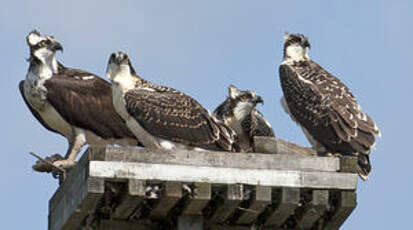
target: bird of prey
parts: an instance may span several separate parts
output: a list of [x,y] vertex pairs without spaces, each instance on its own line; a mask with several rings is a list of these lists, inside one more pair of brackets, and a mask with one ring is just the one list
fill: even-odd
[[274,137],[274,133],[272,127],[259,111],[255,108],[258,103],[263,103],[263,100],[256,92],[248,90],[240,90],[233,85],[228,86],[228,96],[225,101],[220,104],[215,110],[213,114],[216,117],[234,130],[237,135],[239,144],[243,152],[247,152],[254,151],[253,144],[253,137],[258,136],[270,136]]
[[[122,118],[117,114],[113,106],[111,87],[109,83],[95,75],[81,70],[67,68],[56,60],[55,53],[64,49],[61,45],[53,36],[42,35],[36,31],[31,31],[27,37],[27,43],[30,49],[29,68],[25,80],[20,82],[19,87],[22,96],[26,104],[32,113],[43,126],[50,131],[58,133],[67,138],[69,145],[65,158],[53,162],[54,166],[67,169],[75,165],[75,160],[82,147],[86,144],[97,146],[110,144],[129,145],[137,145],[138,143],[134,135],[130,132]],[[42,170],[40,166],[33,169]]]
[[156,149],[183,149],[206,150],[237,151],[236,138],[234,131],[208,113],[197,101],[185,94],[175,89],[167,87],[155,85],[141,78],[135,71],[127,54],[120,52],[116,52],[111,55],[107,67],[107,76],[112,82],[113,101],[116,110],[126,122],[129,128],[135,135],[140,142],[146,147]]
[[284,108],[294,121],[300,125],[315,150],[321,153],[329,153],[345,155],[353,155],[358,157],[358,173],[363,180],[367,180],[370,172],[372,168],[370,163],[369,154],[371,149],[375,144],[375,136],[380,136],[380,132],[374,121],[365,113],[362,110],[356,99],[346,86],[338,79],[315,62],[308,55],[308,51],[310,44],[307,38],[301,34],[292,34],[286,33],[284,39],[284,55],[283,60],[279,68],[279,72],[281,84],[284,95],[282,102]]

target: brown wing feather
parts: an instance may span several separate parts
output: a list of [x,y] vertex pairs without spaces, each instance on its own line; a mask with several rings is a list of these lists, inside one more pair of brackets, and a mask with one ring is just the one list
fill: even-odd
[[[63,118],[71,124],[84,129],[92,131],[99,136],[105,139],[110,138],[114,138],[135,137],[128,129],[124,122],[116,112],[113,106],[111,88],[110,84],[95,75],[85,72],[79,72],[75,70],[65,70],[60,74],[56,74],[50,79],[45,82],[45,86],[48,90],[47,99]],[[93,79],[83,80],[74,76],[93,76]]]
[[129,114],[135,118],[140,125],[153,135],[158,137],[192,146],[197,146],[199,147],[211,145],[218,145],[222,150],[232,151],[233,138],[229,134],[225,134],[225,126],[214,121],[207,111],[195,100],[188,96],[176,91],[168,91],[160,92],[136,89],[126,93],[124,97]]

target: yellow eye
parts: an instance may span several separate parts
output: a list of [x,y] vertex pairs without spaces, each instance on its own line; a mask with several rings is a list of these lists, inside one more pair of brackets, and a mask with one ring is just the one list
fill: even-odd
[[240,98],[243,100],[247,100],[248,98],[248,96],[246,95],[244,95]]
[[44,41],[41,41],[40,45],[43,47],[46,46],[46,41],[42,40]]

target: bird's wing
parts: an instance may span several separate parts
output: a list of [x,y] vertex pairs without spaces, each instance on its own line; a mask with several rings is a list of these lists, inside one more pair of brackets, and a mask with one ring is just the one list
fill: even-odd
[[203,146],[216,144],[225,150],[231,151],[231,146],[233,141],[231,135],[225,133],[224,125],[219,123],[210,116],[207,110],[202,107],[197,101],[182,93],[177,93],[177,91],[165,91],[163,92],[138,89],[127,92],[124,96],[127,110],[130,115],[135,118],[138,123],[151,134],[157,137],[185,144],[191,146]]
[[252,137],[255,136],[267,136],[274,137],[275,135],[271,125],[270,124],[258,110],[255,109],[251,111],[251,116],[252,120],[251,125],[251,130],[250,132]]
[[115,138],[134,137],[120,116],[115,111],[112,101],[112,93],[110,84],[97,76],[86,72],[74,70],[67,70],[57,74],[45,82],[45,86],[48,92],[47,99],[50,103],[68,123],[77,127],[92,131],[99,136],[103,138]]
[[33,115],[44,127],[50,131],[55,132],[60,134],[60,133],[53,129],[45,122],[37,111],[31,107],[31,106],[28,102],[25,96],[24,91],[24,82],[22,79],[19,84],[19,89],[22,97],[25,103]]
[[298,94],[303,96],[286,97],[289,108],[291,112],[298,121],[305,126],[310,133],[318,135],[324,142],[331,142],[331,145],[338,144],[343,141],[349,143],[355,152],[369,153],[370,148],[374,145],[375,141],[374,135],[380,134],[377,127],[369,116],[362,112],[356,100],[347,87],[341,81],[325,70],[313,61],[308,61],[291,67],[287,65],[280,65],[280,76],[291,78],[300,79],[293,84],[302,84],[301,92]]
[[230,111],[228,100],[230,100],[227,98],[226,100],[219,105],[217,107],[214,111],[213,114],[216,118],[220,120],[224,120],[225,115],[227,115],[228,111]]

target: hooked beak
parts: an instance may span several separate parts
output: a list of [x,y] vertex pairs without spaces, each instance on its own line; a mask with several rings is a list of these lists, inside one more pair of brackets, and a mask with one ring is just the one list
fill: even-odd
[[56,51],[60,51],[59,50],[63,52],[63,48],[61,44],[58,42],[53,42],[51,45],[50,49],[56,52]]
[[259,103],[264,104],[264,102],[262,98],[260,97],[262,96],[258,96],[256,100],[257,105]]

